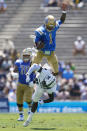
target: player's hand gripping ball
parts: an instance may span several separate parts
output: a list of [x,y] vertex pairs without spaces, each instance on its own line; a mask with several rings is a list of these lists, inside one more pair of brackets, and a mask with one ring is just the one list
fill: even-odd
[[41,49],[44,48],[44,43],[42,42],[38,42],[36,45],[37,49]]

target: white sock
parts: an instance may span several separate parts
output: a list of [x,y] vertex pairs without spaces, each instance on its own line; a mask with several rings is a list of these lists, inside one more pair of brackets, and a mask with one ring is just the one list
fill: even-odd
[[30,112],[29,117],[28,115],[27,121],[31,121],[32,118],[34,113],[32,112]]

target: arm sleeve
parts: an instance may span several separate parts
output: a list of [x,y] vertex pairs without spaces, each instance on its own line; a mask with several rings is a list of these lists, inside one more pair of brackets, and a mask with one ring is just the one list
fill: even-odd
[[66,12],[63,12],[60,18],[60,20],[57,20],[56,23],[56,31],[57,31],[62,23],[64,23],[66,16]]
[[62,24],[62,21],[61,20],[57,20],[56,23],[56,30],[58,30],[59,29],[61,24]]
[[37,71],[39,71],[41,67],[42,66],[40,66],[37,64],[33,64],[30,68],[28,72],[29,77],[30,76],[32,72]]
[[39,32],[37,31],[35,31],[35,43],[37,43],[41,40],[41,36]]
[[30,76],[30,81],[33,81],[36,77],[36,75],[33,71]]
[[63,24],[66,18],[66,13],[63,12],[60,19],[60,20]]
[[18,60],[13,64],[18,67],[20,66],[20,64]]

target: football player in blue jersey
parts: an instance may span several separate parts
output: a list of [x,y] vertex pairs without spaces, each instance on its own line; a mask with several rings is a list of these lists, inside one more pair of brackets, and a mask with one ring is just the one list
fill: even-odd
[[[16,94],[17,100],[17,104],[19,112],[19,116],[18,121],[22,121],[24,120],[23,105],[23,101],[28,102],[26,103],[30,106],[28,107],[31,107],[32,100],[32,96],[33,90],[32,88],[29,88],[29,86],[27,82],[26,81],[26,74],[29,69],[31,65],[31,54],[32,54],[31,50],[32,52],[31,48],[27,48],[23,50],[22,55],[22,59],[20,59],[16,60],[14,70],[14,72],[18,72],[19,77],[18,80],[17,90]],[[33,81],[35,77],[35,75],[33,72],[30,77],[30,83],[32,84]]]
[[34,63],[39,64],[42,60],[44,56],[47,59],[49,66],[50,64],[53,70],[53,72],[55,76],[58,75],[58,62],[57,57],[55,53],[56,45],[56,33],[60,26],[60,25],[64,23],[66,16],[67,4],[64,4],[63,2],[62,9],[62,14],[60,18],[60,20],[57,20],[53,17],[55,16],[49,15],[45,18],[45,22],[44,25],[43,25],[36,29],[35,34],[35,46],[38,50],[38,51],[35,57],[34,58],[32,63]]

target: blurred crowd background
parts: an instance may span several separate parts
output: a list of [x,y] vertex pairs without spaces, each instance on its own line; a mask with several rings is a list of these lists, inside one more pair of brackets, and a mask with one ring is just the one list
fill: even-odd
[[[71,61],[69,60],[67,61],[59,60],[59,75],[58,80],[57,89],[55,93],[55,100],[87,100],[87,74],[84,72],[80,74],[77,74],[76,68],[77,68],[75,64]],[[9,101],[16,101],[16,91],[18,75],[17,77],[13,72],[14,64],[15,60],[16,60],[21,57],[20,51],[16,48],[15,44],[15,40],[11,39],[7,38],[3,38],[2,42],[2,46],[0,52],[0,98],[1,98],[5,97],[9,99]],[[85,47],[86,49],[86,42],[82,36],[77,35],[74,39],[73,43],[72,44],[72,49],[71,54],[74,56],[78,54],[85,56],[86,54]],[[57,7],[60,1],[62,0],[41,0],[39,7]],[[5,12],[8,11],[8,2],[5,0],[0,0],[0,15],[4,15]],[[79,9],[83,9],[85,5],[85,1],[83,0],[74,0],[73,2],[74,6],[72,8],[75,10]],[[9,1],[14,3],[17,0],[9,0]],[[23,3],[27,0],[18,0]],[[0,33],[2,31],[1,29]],[[47,95],[46,93],[45,95]]]

